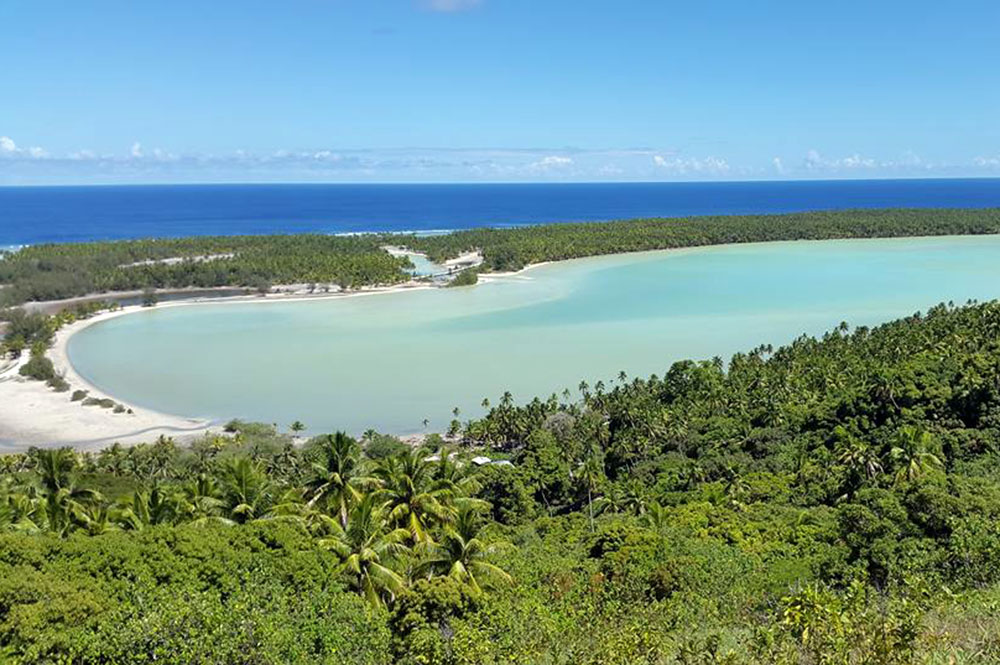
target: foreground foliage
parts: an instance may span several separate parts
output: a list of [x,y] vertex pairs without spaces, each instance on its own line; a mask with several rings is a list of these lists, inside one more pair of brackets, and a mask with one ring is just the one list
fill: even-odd
[[[579,400],[556,396],[518,406],[505,394],[483,419],[458,427],[462,450],[415,451],[371,431],[359,442],[343,434],[319,437],[300,447],[270,426],[231,423],[231,436],[206,438],[185,449],[167,439],[128,449],[116,445],[95,455],[44,449],[0,458],[0,654],[13,662],[396,663],[883,663],[980,663],[1000,658],[1000,304],[937,308],[875,329],[840,329],[775,350],[765,346],[723,361],[678,362],[661,376],[581,384]],[[513,463],[477,468],[469,458],[484,449]]]

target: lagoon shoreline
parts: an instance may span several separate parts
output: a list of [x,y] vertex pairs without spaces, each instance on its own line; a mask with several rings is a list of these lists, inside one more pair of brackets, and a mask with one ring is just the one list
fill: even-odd
[[[126,305],[112,311],[105,311],[66,325],[58,330],[47,353],[57,373],[69,383],[70,391],[57,393],[42,382],[20,376],[17,371],[29,356],[26,352],[19,361],[0,368],[0,453],[22,452],[31,447],[56,447],[69,446],[79,450],[98,450],[114,443],[133,445],[167,436],[183,442],[221,431],[224,420],[187,417],[163,412],[133,404],[102,390],[79,373],[69,357],[68,344],[74,335],[91,326],[123,316],[149,311],[150,307],[139,305]],[[235,287],[220,287],[216,289],[166,289],[156,294],[175,296],[192,295],[157,303],[155,309],[212,305],[267,304],[331,300],[442,288],[440,284],[432,284],[414,279],[403,283],[385,286],[370,286],[348,291],[309,292],[307,285],[277,285],[268,294],[212,295],[213,291],[231,293]],[[104,300],[132,299],[142,295],[141,290],[87,295],[63,300],[25,303],[26,310],[50,314],[75,305]],[[69,398],[75,390],[85,390],[88,397],[113,400],[127,409],[127,413],[116,413],[98,406],[85,406]],[[458,266],[473,261],[478,265],[482,260],[478,253],[470,252],[444,263],[446,267]],[[495,273],[482,279],[481,283],[522,273],[545,263],[538,263],[515,272]],[[406,250],[406,254],[420,254]]]
[[[132,410],[132,414],[116,414],[96,406],[84,407],[70,400],[71,393],[55,393],[43,383],[25,379],[8,370],[0,375],[0,451],[15,452],[34,446],[70,446],[78,449],[93,450],[118,442],[126,445],[149,441],[161,435],[184,441],[220,430],[220,422],[169,414],[131,404],[106,393],[82,376],[73,365],[68,352],[68,343],[75,334],[98,323],[150,309],[139,305],[129,305],[119,310],[103,313],[68,324],[58,331],[49,354],[57,373],[64,376],[74,390],[88,390],[91,397],[111,399]],[[424,282],[411,281],[390,286],[366,288],[348,292],[310,293],[294,290],[261,295],[207,297],[161,302],[156,309],[205,305],[282,303],[331,300],[410,291],[436,290],[442,287]],[[638,251],[531,264],[517,271],[481,274],[480,284],[512,278],[524,279],[524,273],[550,263],[564,264],[611,256],[673,255],[727,246],[721,244],[704,246]],[[757,243],[735,243],[739,246],[855,242],[870,242],[864,238],[814,241],[795,240]],[[926,236],[937,240],[946,236]],[[293,285],[275,289],[295,289]]]

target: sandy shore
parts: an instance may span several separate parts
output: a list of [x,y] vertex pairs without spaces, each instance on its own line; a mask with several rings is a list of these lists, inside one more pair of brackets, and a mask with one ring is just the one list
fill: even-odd
[[[96,388],[76,372],[68,357],[67,344],[72,335],[96,323],[143,310],[141,306],[131,305],[75,322],[60,329],[48,354],[56,370],[71,386],[69,392],[57,393],[41,382],[25,379],[16,372],[20,365],[27,360],[26,354],[19,363],[0,365],[0,453],[21,451],[33,446],[46,447],[69,446],[82,450],[98,450],[117,442],[128,445],[152,441],[164,434],[182,442],[222,429],[218,423],[161,413],[125,402]],[[289,302],[364,296],[441,287],[417,281],[386,287],[367,287],[353,291],[310,292],[309,285],[303,284],[276,286],[269,295],[217,295],[210,289],[191,290],[191,298],[161,302],[156,308],[183,307],[206,305]],[[48,303],[31,303],[28,308],[48,313],[79,303],[140,295],[141,291],[128,293],[97,294]],[[73,390],[88,390],[88,397],[112,399],[133,412],[115,414],[112,410],[71,401]],[[481,263],[483,259],[479,252],[469,252],[446,262],[447,267]],[[523,272],[543,264],[534,264],[516,272],[482,274],[481,283],[508,278],[523,278]],[[396,254],[413,253],[401,248],[391,248]],[[186,290],[171,290],[176,295]],[[219,289],[231,294],[232,289]]]
[[[162,434],[183,442],[222,429],[218,423],[161,413],[125,402],[98,389],[77,373],[68,357],[67,346],[69,339],[80,330],[99,322],[145,310],[141,306],[133,305],[71,323],[59,330],[47,354],[57,371],[71,385],[68,392],[55,392],[42,382],[27,379],[19,375],[17,369],[28,359],[25,353],[20,362],[0,364],[0,453],[22,451],[32,446],[47,447],[69,446],[81,450],[99,450],[117,442],[127,445],[153,441]],[[424,283],[408,282],[388,287],[369,287],[350,292],[308,293],[308,285],[289,285],[275,288],[277,292],[264,296],[257,295],[218,297],[209,296],[161,303],[156,308],[185,307],[205,305],[290,302],[342,298],[435,288]],[[71,401],[72,392],[79,389],[88,390],[88,397],[112,399],[134,412],[115,414],[112,410]]]
[[[27,355],[0,375],[0,453],[22,451],[31,446],[47,447],[70,446],[82,450],[97,450],[118,442],[129,445],[154,440],[161,435],[187,440],[211,432],[212,424],[205,421],[164,414],[124,403],[102,392],[79,376],[69,361],[66,351],[67,342],[74,333],[99,321],[123,315],[140,308],[131,308],[105,313],[64,327],[57,333],[53,346],[48,353],[58,373],[63,375],[71,387],[67,392],[54,392],[45,383],[20,376],[17,370],[27,359]],[[117,413],[99,406],[83,406],[81,401],[71,402],[72,391],[80,389],[88,390],[88,397],[113,399],[133,412]]]

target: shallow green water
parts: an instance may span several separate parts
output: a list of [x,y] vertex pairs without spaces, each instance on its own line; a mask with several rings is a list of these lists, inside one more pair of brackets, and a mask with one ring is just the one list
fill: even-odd
[[674,360],[729,355],[765,343],[784,343],[803,333],[819,334],[845,320],[854,325],[870,325],[906,315],[944,301],[986,300],[1000,296],[1000,236],[978,237],[780,243],[719,247],[594,258],[541,266],[521,275],[469,288],[429,290],[320,301],[185,306],[146,311],[96,324],[73,336],[68,347],[74,367],[94,384],[125,401],[176,414],[217,418],[242,417],[286,425],[299,418],[313,431],[377,429],[402,433],[421,431],[426,417],[432,429],[445,427],[456,405],[464,418],[478,414],[483,396],[495,401],[506,389],[522,400],[602,379],[607,383],[623,369],[630,375],[662,374]]

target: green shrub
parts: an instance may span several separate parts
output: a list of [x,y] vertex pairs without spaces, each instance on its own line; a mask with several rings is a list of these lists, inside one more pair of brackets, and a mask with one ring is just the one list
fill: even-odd
[[474,268],[468,268],[458,273],[447,285],[449,287],[458,287],[474,285],[478,282],[478,270]]
[[49,381],[55,379],[57,376],[54,366],[51,360],[45,356],[33,352],[31,358],[19,369],[19,373],[23,376],[40,381]]
[[69,384],[62,376],[56,375],[46,382],[48,386],[57,392],[67,392],[70,388]]

